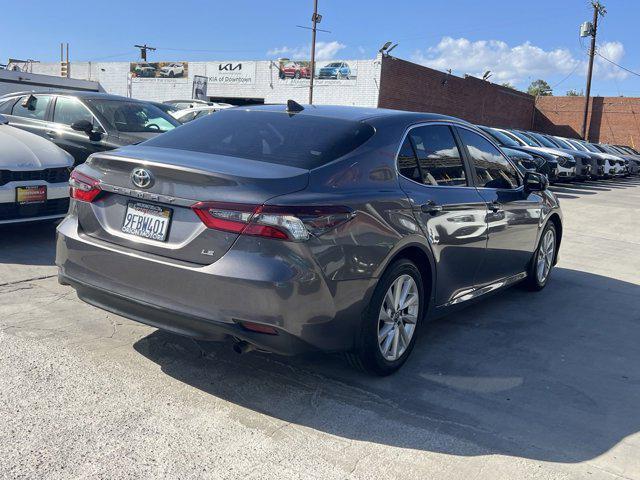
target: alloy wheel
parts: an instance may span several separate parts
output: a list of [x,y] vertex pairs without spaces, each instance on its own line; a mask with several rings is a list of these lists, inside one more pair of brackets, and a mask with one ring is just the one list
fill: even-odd
[[555,235],[553,230],[549,229],[545,233],[541,242],[538,254],[536,272],[538,283],[543,284],[546,280],[552,267],[555,254]]
[[415,332],[418,317],[420,297],[415,280],[410,275],[404,274],[395,279],[386,293],[379,312],[378,325],[378,345],[381,353],[385,360],[390,361],[398,360],[407,349]]

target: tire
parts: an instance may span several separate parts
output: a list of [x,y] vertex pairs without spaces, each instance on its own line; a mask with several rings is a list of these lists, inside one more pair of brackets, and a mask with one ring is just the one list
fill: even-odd
[[169,73],[169,77],[173,78],[174,76],[175,78],[175,74],[173,70],[172,69]]
[[295,71],[294,75],[294,79],[299,79],[301,78],[301,74],[300,71]]
[[[538,246],[530,263],[525,282],[523,282],[526,288],[532,291],[539,291],[543,289],[548,282],[552,272],[557,252],[558,243],[557,242],[557,234],[556,227],[550,220],[546,225],[540,238]],[[546,243],[549,236],[551,236],[553,242],[551,247]],[[542,267],[547,269],[546,274],[539,274]],[[543,257],[541,260],[541,254]]]
[[[405,363],[415,344],[426,305],[423,280],[419,270],[414,263],[406,259],[399,259],[389,266],[380,279],[367,309],[363,313],[362,326],[356,350],[347,354],[347,358],[353,366],[369,373],[381,376],[391,375]],[[396,314],[391,303],[395,303],[394,294],[398,285],[407,287],[406,301],[412,303]],[[378,342],[379,332],[387,332],[382,341]],[[382,351],[388,345],[387,357]]]

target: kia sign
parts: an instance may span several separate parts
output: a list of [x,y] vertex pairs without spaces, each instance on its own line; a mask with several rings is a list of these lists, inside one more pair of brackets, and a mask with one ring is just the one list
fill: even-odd
[[206,67],[209,85],[225,84],[244,85],[251,85],[255,83],[256,62],[207,62]]

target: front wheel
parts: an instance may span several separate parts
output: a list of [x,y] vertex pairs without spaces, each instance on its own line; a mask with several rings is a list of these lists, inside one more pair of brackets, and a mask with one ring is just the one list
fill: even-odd
[[353,365],[368,372],[382,376],[391,374],[400,368],[407,359],[414,346],[425,305],[422,275],[414,263],[404,258],[393,263],[380,279],[367,310],[364,312],[362,330],[358,346],[355,352],[347,354]]
[[556,258],[557,240],[557,235],[555,226],[550,220],[545,227],[540,239],[538,247],[531,262],[527,276],[526,285],[530,290],[538,291],[543,289],[546,285],[549,279]]

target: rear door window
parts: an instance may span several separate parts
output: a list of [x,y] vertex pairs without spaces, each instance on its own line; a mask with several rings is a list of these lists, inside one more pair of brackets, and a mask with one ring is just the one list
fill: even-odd
[[146,145],[230,156],[309,169],[316,168],[334,160],[352,151],[371,138],[375,131],[369,124],[362,122],[322,116],[260,110],[227,109],[204,117],[196,122],[191,122],[177,129],[147,141]]
[[58,97],[55,104],[53,116],[53,122],[71,126],[74,123],[81,120],[86,120],[94,124],[94,117],[90,112],[80,101],[75,98],[65,97]]
[[511,164],[495,146],[481,135],[464,128],[458,128],[459,135],[466,147],[478,180],[478,186],[486,188],[507,189],[513,189],[519,187],[519,178],[515,168]]
[[31,95],[21,97],[14,105],[12,111],[12,115],[39,120],[45,120],[46,111],[51,99],[51,95],[39,95],[35,96]]

